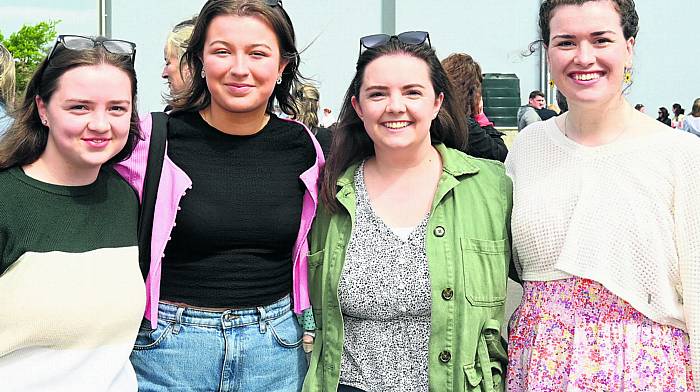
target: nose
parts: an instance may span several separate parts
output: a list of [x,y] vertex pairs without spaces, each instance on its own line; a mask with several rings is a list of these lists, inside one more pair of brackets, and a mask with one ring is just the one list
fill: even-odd
[[249,72],[249,69],[247,63],[247,57],[244,55],[231,56],[232,60],[231,66],[229,71],[231,75],[238,77],[247,76]]
[[403,98],[402,94],[397,93],[395,94],[390,94],[389,97],[386,108],[386,112],[393,113],[400,113],[404,112],[406,107]]
[[111,125],[109,121],[108,115],[103,111],[95,111],[88,123],[88,129],[95,132],[102,133],[106,133],[111,129]]
[[168,65],[166,64],[163,68],[161,76],[164,79],[168,79]]
[[579,65],[589,65],[595,62],[595,58],[592,46],[588,42],[584,41],[576,48],[576,53],[574,59],[575,63]]

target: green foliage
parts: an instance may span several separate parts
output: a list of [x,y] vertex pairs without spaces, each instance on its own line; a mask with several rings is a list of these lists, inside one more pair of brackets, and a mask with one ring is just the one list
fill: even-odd
[[0,31],[0,42],[8,49],[15,59],[16,63],[16,86],[18,93],[23,92],[30,78],[41,62],[46,56],[51,47],[50,45],[57,35],[56,27],[60,20],[52,20],[47,22],[40,22],[34,25],[23,25],[20,30],[11,34],[6,38]]

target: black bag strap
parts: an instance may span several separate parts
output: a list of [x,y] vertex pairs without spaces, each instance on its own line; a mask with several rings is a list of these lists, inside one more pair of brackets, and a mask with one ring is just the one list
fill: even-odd
[[168,114],[161,112],[151,112],[152,124],[148,157],[144,180],[141,205],[139,217],[138,235],[139,255],[139,262],[142,274],[145,280],[149,273],[150,268],[151,248],[151,241],[155,207],[157,193],[165,154],[168,122]]

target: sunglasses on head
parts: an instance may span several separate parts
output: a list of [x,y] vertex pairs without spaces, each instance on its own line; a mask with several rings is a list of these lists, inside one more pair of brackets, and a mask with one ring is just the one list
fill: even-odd
[[94,38],[76,35],[59,35],[55,43],[47,58],[49,62],[55,54],[57,50],[59,43],[66,49],[77,51],[87,50],[92,49],[98,46],[102,46],[109,53],[120,55],[129,56],[133,65],[135,59],[136,45],[132,42],[121,40],[102,38],[103,37]]
[[280,0],[265,0],[265,3],[269,6],[273,7],[277,6],[282,7],[282,1]]
[[360,40],[360,55],[363,51],[363,48],[367,49],[376,48],[386,44],[393,39],[408,45],[422,45],[427,41],[429,47],[431,47],[429,33],[425,31],[408,31],[396,35],[380,34],[376,34],[362,37]]

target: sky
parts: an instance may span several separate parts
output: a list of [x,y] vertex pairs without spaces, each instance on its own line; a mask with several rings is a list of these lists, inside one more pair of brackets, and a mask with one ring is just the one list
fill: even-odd
[[25,24],[35,24],[42,21],[61,20],[57,27],[57,32],[68,31],[75,34],[96,35],[98,28],[97,20],[98,0],[57,0],[53,1],[45,0],[0,0],[0,30],[6,37],[18,30]]

